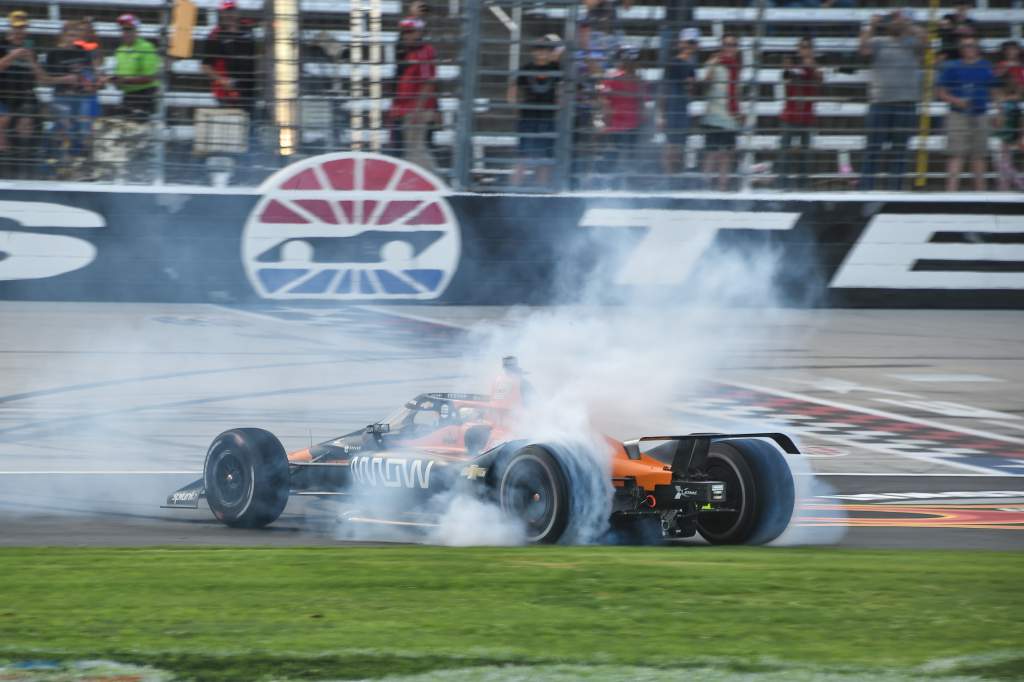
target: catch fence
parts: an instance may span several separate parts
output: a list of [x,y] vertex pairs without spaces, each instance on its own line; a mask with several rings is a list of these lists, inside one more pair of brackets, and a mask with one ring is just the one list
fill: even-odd
[[[1021,39],[1021,0],[995,0],[950,19],[954,9],[926,3],[903,9],[905,22],[882,0],[869,7],[851,7],[843,0],[760,0],[749,6],[699,6],[690,2],[463,0],[403,3],[398,0],[63,0],[28,0],[3,7],[7,54],[25,47],[0,70],[0,175],[5,179],[45,179],[89,182],[253,185],[291,161],[329,151],[353,149],[400,155],[435,171],[457,189],[480,191],[584,191],[945,189],[950,105],[939,99],[936,76],[956,55],[956,39],[972,36],[994,64],[1006,42]],[[1005,78],[993,84],[989,105],[990,133],[984,140],[987,188],[1015,188],[1021,93]],[[908,38],[921,34],[918,65],[881,75],[864,44],[891,34]],[[895,84],[900,98],[879,103],[871,89]]]

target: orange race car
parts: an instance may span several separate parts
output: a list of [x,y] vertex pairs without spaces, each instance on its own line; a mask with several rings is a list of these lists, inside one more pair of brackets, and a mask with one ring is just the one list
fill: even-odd
[[[700,433],[676,436],[651,436],[623,442],[599,435],[587,442],[535,442],[512,430],[530,390],[514,357],[506,357],[490,394],[424,393],[410,400],[392,418],[288,455],[275,435],[257,428],[238,428],[221,433],[208,449],[202,478],[168,496],[166,507],[195,509],[205,497],[215,517],[231,527],[257,528],[274,522],[283,511],[291,494],[331,497],[355,508],[360,522],[429,525],[436,520],[437,500],[457,491],[492,501],[507,515],[521,521],[527,542],[548,543],[581,540],[581,526],[601,526],[604,535],[595,539],[614,542],[649,542],[699,534],[712,543],[765,543],[777,537],[787,526],[794,506],[794,481],[782,452],[799,454],[791,438],[779,433],[722,434]],[[607,447],[610,470],[603,463],[599,447]],[[600,524],[587,522],[598,513]]]

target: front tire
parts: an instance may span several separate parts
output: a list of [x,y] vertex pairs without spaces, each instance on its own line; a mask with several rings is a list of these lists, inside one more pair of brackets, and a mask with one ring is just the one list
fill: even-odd
[[503,512],[523,523],[525,534],[525,540],[530,543],[550,544],[559,541],[568,526],[570,505],[568,481],[564,471],[554,456],[544,448],[536,445],[529,445],[517,451],[507,460],[502,469],[498,485],[499,504]]
[[736,510],[732,512],[704,512],[697,515],[697,530],[711,544],[765,544],[775,539],[785,530],[791,518],[795,502],[795,487],[789,467],[781,453],[772,445],[757,439],[734,439],[714,442],[710,449],[704,471],[711,480],[721,480],[727,483],[727,504]]
[[289,475],[287,455],[279,440],[268,431],[252,428],[241,428],[227,431],[219,435],[210,446],[204,466],[204,481],[207,499],[212,512],[217,519],[229,526],[243,528],[261,528],[275,521],[284,510],[289,494]]

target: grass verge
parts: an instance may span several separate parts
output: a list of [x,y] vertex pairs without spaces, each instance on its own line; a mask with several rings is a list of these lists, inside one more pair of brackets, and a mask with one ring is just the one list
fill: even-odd
[[[738,672],[772,672],[792,666],[823,671],[905,671],[926,676],[960,674],[1007,679],[1024,677],[1024,590],[1024,554],[939,551],[872,551],[839,549],[534,547],[528,548],[343,548],[119,549],[26,548],[1,550],[0,658],[99,658],[153,666],[195,679],[356,678],[511,665],[628,665],[676,669],[710,664]],[[936,667],[934,659],[964,660]]]

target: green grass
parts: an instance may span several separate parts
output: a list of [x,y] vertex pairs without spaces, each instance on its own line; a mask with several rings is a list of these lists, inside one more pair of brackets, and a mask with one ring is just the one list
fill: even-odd
[[[506,665],[631,665],[673,668],[710,664],[736,671],[775,671],[789,667],[836,671],[893,670],[925,675],[959,673],[1008,679],[1024,676],[1024,553],[736,548],[338,548],[296,549],[4,549],[0,553],[0,658],[98,658],[154,666],[201,679],[366,677]],[[937,668],[930,661],[960,658],[964,661]]]

